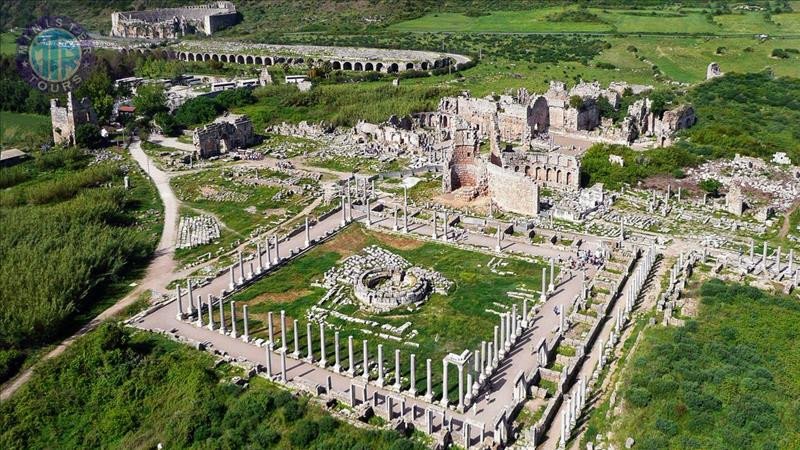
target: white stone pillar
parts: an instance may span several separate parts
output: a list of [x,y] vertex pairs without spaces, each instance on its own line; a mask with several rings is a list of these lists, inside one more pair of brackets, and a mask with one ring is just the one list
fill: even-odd
[[562,304],[560,307],[560,317],[559,332],[563,334],[566,330],[566,322],[565,318],[566,312],[566,305]]
[[262,254],[260,244],[260,242],[256,242],[256,246],[257,246],[256,250],[257,264],[257,271],[259,274],[263,272]]
[[341,205],[342,217],[340,223],[342,227],[346,226],[347,222],[346,210],[345,205],[345,200],[343,195],[341,198]]
[[319,325],[320,333],[321,355],[319,363],[320,367],[325,368],[326,364],[325,348],[324,329],[324,325],[325,324],[321,323]]
[[493,343],[489,342],[487,345],[487,355],[486,359],[485,376],[489,377],[493,369],[496,364],[497,358],[495,351],[493,348]]
[[378,352],[377,356],[378,360],[378,377],[376,383],[379,387],[383,387],[384,383],[383,370],[383,345],[378,343]]
[[219,330],[220,334],[226,334],[227,330],[226,330],[224,314],[224,304],[223,299],[224,298],[220,297],[219,302],[220,324],[220,328]]
[[308,216],[306,216],[305,219],[305,247],[309,247],[310,245],[310,232]]
[[464,388],[463,381],[464,383],[463,376],[463,364],[457,364],[458,372],[458,404],[457,406],[458,410],[463,411],[464,405]]
[[281,259],[279,247],[279,239],[277,235],[277,233],[274,237],[275,253],[275,262],[276,264],[280,263]]
[[281,343],[281,350],[286,351],[288,347],[286,337],[286,330],[285,311],[281,309],[280,313]]
[[269,240],[268,238],[266,242],[265,240],[265,251],[267,264],[267,268],[272,267],[271,252]]
[[433,398],[432,383],[432,364],[431,366],[432,361],[428,358],[426,361],[426,393],[424,397],[425,401],[431,402]]
[[177,287],[177,312],[176,316],[178,320],[182,320],[182,319],[184,315],[183,311],[182,298],[180,286],[179,284]]
[[371,218],[371,212],[370,201],[368,197],[365,202],[366,206],[366,222],[367,226],[371,226],[372,225]]
[[202,303],[202,295],[197,295],[196,299],[198,303],[197,311],[197,315],[195,324],[198,328],[203,326]]
[[296,320],[293,320],[293,330],[294,346],[294,350],[292,354],[293,358],[299,358],[300,353],[299,344],[299,339],[298,320],[294,319]]
[[340,360],[340,353],[339,336],[339,332],[335,331],[334,335],[335,349],[334,347],[335,355],[335,363],[332,370],[336,373],[339,373],[341,369]]
[[307,332],[307,354],[305,360],[310,363],[314,363],[313,351],[312,338],[313,340],[312,333],[312,326],[310,322],[306,324]]
[[436,240],[438,239],[437,230],[437,213],[434,209],[433,211],[432,222],[432,237],[435,241]]
[[548,289],[549,293],[555,290],[554,279],[554,258],[550,258],[550,279]]
[[271,380],[273,376],[272,371],[272,366],[271,355],[272,351],[271,347],[268,346],[265,351],[266,357],[266,367],[267,377]]
[[500,226],[499,224],[497,230],[496,235],[497,241],[495,250],[498,252],[502,251],[501,238],[501,233]]
[[494,335],[493,360],[492,364],[496,367],[499,362],[499,356],[497,353],[500,347],[499,334],[499,328],[498,326],[494,326]]
[[236,285],[235,281],[234,268],[234,264],[229,267],[230,278],[229,285],[229,290],[231,291],[235,290]]
[[230,304],[231,314],[231,335],[235,340],[237,337],[236,319],[235,312],[235,302],[231,300]]
[[363,363],[363,377],[367,382],[369,379],[369,366],[368,347],[368,343],[365,339],[362,343]]
[[245,277],[243,259],[243,255],[241,251],[238,252],[239,275],[238,284],[240,285],[244,283]]
[[415,397],[416,393],[416,388],[415,365],[415,354],[412,353],[410,356],[410,383],[409,394]]
[[444,210],[444,233],[442,237],[443,241],[447,242],[449,238],[449,225],[448,212]]
[[407,188],[408,187],[404,186],[404,217],[403,232],[408,233],[408,201]]
[[207,302],[208,310],[208,326],[207,324],[208,329],[213,331],[215,327],[214,328],[213,315],[213,298],[209,293]]
[[249,342],[249,334],[248,311],[248,305],[243,305],[243,321],[244,333],[242,336],[242,340],[245,342]]
[[395,353],[395,379],[394,388],[399,392],[401,388],[401,382],[400,359],[400,350],[396,348]]
[[448,365],[447,361],[443,358],[443,376],[442,395],[441,404],[446,408],[448,405],[447,393],[448,389]]
[[282,380],[285,384],[286,383],[288,382],[287,373],[286,350],[285,348],[280,351],[281,365],[281,374]]
[[393,229],[394,231],[398,231],[399,227],[398,222],[398,208],[395,207],[394,210],[394,222]]
[[546,282],[547,282],[546,272],[546,268],[542,268],[542,283],[540,299],[541,302],[546,302],[547,298]]

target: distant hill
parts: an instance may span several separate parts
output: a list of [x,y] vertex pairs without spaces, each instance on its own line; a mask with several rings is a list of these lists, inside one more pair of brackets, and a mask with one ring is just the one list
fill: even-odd
[[[430,12],[456,12],[479,15],[491,10],[522,10],[557,4],[581,4],[599,6],[634,8],[638,6],[650,6],[674,3],[666,0],[592,0],[579,2],[559,0],[333,0],[239,0],[234,3],[243,16],[243,23],[224,33],[230,35],[269,30],[277,33],[305,31],[344,32],[350,33],[367,31],[376,28],[382,28],[396,22],[416,18]],[[110,30],[110,16],[113,11],[138,10],[208,3],[208,0],[5,0],[4,4],[4,14],[0,16],[0,30],[4,31],[14,27],[23,27],[38,17],[48,15],[54,16],[61,15],[72,17],[91,31],[106,33]],[[709,7],[723,3],[734,3],[726,1],[683,1],[683,5]]]

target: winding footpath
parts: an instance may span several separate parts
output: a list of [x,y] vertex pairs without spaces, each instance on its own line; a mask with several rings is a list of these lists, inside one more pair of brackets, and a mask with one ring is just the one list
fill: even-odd
[[80,337],[95,329],[104,321],[111,318],[120,313],[137,300],[142,293],[149,289],[158,290],[163,290],[170,281],[177,264],[173,257],[176,242],[179,202],[172,190],[169,183],[170,176],[156,167],[149,159],[141,148],[140,141],[134,139],[129,148],[132,157],[139,165],[153,180],[164,207],[164,224],[161,236],[153,258],[148,267],[145,276],[131,292],[82,327],[71,336],[63,341],[40,360],[3,386],[0,392],[0,400],[6,400],[30,379],[34,369],[43,361],[53,358],[61,354]]

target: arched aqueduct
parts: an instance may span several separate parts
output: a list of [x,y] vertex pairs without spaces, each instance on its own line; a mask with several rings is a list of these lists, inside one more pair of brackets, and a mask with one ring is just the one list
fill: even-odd
[[[412,61],[382,60],[358,60],[348,59],[306,58],[299,56],[294,57],[288,56],[269,56],[231,53],[165,50],[162,52],[170,58],[186,61],[218,61],[224,63],[230,63],[263,66],[268,66],[282,64],[298,65],[310,62],[317,64],[329,62],[334,70],[359,71],[374,71],[388,73],[393,73],[411,70],[430,70],[447,67],[453,61],[447,57],[431,60]],[[159,50],[139,48],[137,49],[121,49],[125,53],[134,51],[146,55],[155,53]]]

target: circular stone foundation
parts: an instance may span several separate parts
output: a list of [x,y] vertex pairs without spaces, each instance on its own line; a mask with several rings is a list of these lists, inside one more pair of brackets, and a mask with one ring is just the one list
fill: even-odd
[[404,269],[396,268],[374,268],[366,271],[359,275],[354,290],[355,297],[368,309],[379,312],[391,310],[400,307],[424,301],[430,291],[430,282],[426,279],[420,278]]

